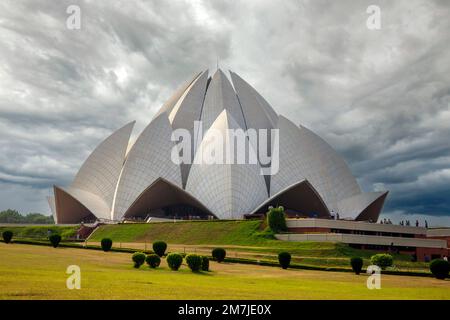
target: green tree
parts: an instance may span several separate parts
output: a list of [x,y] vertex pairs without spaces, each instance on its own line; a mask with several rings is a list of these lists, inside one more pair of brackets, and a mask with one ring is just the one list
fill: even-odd
[[286,218],[284,210],[285,209],[281,206],[276,207],[278,208],[270,207],[268,212],[267,215],[267,223],[269,227],[272,231],[276,233],[282,231],[287,231]]

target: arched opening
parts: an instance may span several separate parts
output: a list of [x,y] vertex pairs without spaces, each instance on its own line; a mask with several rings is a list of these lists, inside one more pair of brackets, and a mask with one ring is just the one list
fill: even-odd
[[267,212],[269,206],[283,206],[288,217],[321,218],[330,218],[330,213],[327,207],[321,197],[313,187],[306,179],[279,192],[266,201],[256,209],[253,213],[262,214]]
[[131,220],[146,220],[150,217],[169,219],[201,219],[203,220],[214,219],[215,217],[210,210],[199,201],[184,190],[162,178],[159,178],[146,189],[141,194],[124,214],[124,219]]
[[95,222],[97,219],[94,214],[81,203],[78,200],[62,189],[54,185],[55,204],[57,224],[75,224],[83,222],[88,223]]

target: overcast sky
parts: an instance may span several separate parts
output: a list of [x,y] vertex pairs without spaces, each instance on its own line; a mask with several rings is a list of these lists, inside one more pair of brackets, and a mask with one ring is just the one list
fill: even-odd
[[[248,1],[73,1],[1,0],[0,5],[0,210],[11,208],[24,212],[50,213],[45,197],[51,194],[52,184],[67,186],[89,153],[110,133],[130,121],[137,120],[134,136],[148,123],[161,105],[178,86],[198,72],[208,68],[213,72],[218,58],[221,69],[232,69],[255,87],[280,114],[315,131],[343,155],[364,191],[391,190],[383,214],[397,221],[407,216],[413,219],[426,217],[431,224],[450,224],[450,0],[365,1]],[[67,7],[72,4],[81,7],[81,30],[71,30],[66,27]],[[377,5],[381,10],[381,30],[371,30],[366,26],[368,5]]]

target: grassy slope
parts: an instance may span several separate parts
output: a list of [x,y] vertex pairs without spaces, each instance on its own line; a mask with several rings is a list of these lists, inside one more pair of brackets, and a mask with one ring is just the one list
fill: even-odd
[[[172,250],[174,244],[193,245],[201,246],[214,245],[224,246],[229,251],[233,250],[240,252],[254,253],[277,254],[281,251],[287,251],[294,255],[302,257],[301,262],[305,264],[328,266],[340,266],[349,267],[348,257],[359,256],[364,257],[365,265],[368,265],[370,256],[378,252],[354,249],[345,244],[325,242],[287,242],[274,239],[261,231],[261,221],[249,220],[246,221],[216,221],[202,222],[194,221],[154,223],[150,224],[136,224],[106,225],[102,226],[93,233],[89,241],[97,242],[106,237],[111,238],[115,243],[120,242],[126,243],[139,242],[152,242],[156,240],[166,241],[169,245],[169,250]],[[422,263],[409,263],[410,257],[406,255],[394,255],[397,266],[405,270],[428,270],[428,266]]]
[[43,239],[47,239],[47,231],[50,229],[54,233],[59,233],[62,237],[64,239],[75,236],[78,226],[60,226],[50,225],[46,226],[14,226],[10,227],[0,226],[0,234],[7,230],[13,231],[13,238],[22,238]]
[[[325,272],[302,270],[283,270],[278,268],[249,265],[211,262],[211,272],[199,274],[191,273],[184,264],[179,272],[169,271],[164,259],[160,268],[152,270],[145,266],[137,270],[132,267],[131,254],[62,248],[58,248],[0,243],[0,250],[2,257],[0,264],[0,299],[254,299],[258,300],[265,299],[450,299],[450,281],[444,281],[428,278],[382,275],[382,290],[367,290],[366,285],[367,276],[348,273]],[[66,285],[66,267],[73,264],[81,267],[81,290],[67,290]]]

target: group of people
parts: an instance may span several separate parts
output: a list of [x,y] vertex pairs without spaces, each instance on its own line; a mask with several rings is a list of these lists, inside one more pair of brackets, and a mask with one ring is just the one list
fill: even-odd
[[[403,221],[403,219],[399,224],[402,226],[411,226],[411,222],[408,220]],[[420,225],[419,221],[417,219],[414,226],[419,227]],[[428,228],[428,223],[426,219],[424,222],[424,227],[427,228]]]
[[334,220],[338,220],[340,219],[339,214],[338,212],[334,212],[334,210],[332,210],[331,213],[331,218]]
[[[401,221],[400,221],[399,225],[404,226],[411,226],[411,222],[408,220],[403,220]],[[393,224],[391,220],[389,219],[384,218],[383,220],[380,220],[380,224]],[[415,225],[417,227],[421,226],[420,225],[419,220],[416,220]],[[427,228],[428,228],[428,223],[426,219],[424,222],[424,227]]]
[[383,220],[380,220],[380,224],[392,224],[392,221],[389,219],[384,218]]

